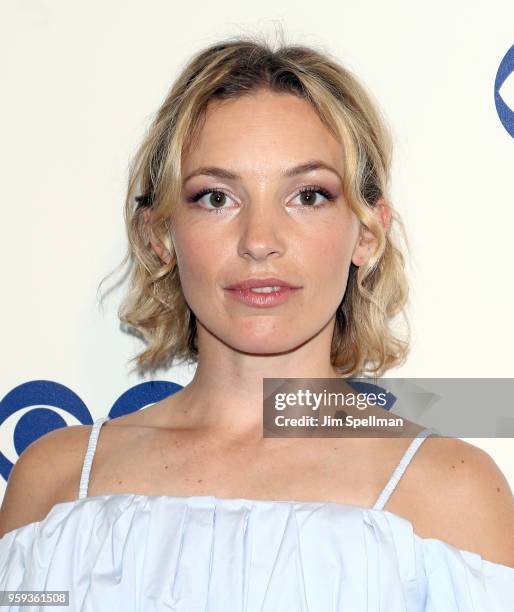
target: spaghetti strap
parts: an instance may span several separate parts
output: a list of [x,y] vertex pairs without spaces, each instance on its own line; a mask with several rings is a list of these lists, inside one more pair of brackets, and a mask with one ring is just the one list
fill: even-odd
[[108,420],[109,417],[105,416],[97,419],[94,422],[90,433],[88,445],[83,464],[79,489],[79,493],[78,500],[87,497],[89,478],[91,467],[95,452],[100,429],[103,423]]
[[382,491],[372,509],[382,510],[384,507],[410,462],[418,449],[427,437],[431,435],[440,435],[439,431],[433,428],[427,428],[418,433],[417,437],[414,438],[404,454],[388,482]]

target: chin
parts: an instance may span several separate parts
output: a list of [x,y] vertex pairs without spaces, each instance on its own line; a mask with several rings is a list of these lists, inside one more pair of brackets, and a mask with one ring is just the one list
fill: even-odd
[[302,343],[301,339],[297,340],[292,338],[286,339],[283,337],[277,337],[277,332],[272,332],[267,334],[263,334],[258,336],[247,334],[243,337],[239,335],[231,341],[226,342],[231,346],[238,351],[250,354],[257,354],[268,355],[273,354],[286,353],[293,350]]

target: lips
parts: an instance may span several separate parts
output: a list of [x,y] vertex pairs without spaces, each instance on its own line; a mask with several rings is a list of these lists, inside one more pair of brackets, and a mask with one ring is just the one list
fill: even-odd
[[286,303],[301,290],[301,287],[294,288],[287,286],[279,286],[267,291],[258,290],[254,287],[245,289],[225,289],[227,297],[236,301],[247,307],[261,309],[273,308]]
[[266,287],[285,287],[293,289],[300,288],[284,280],[274,277],[268,278],[250,278],[233,284],[226,287],[225,289],[243,291],[253,288]]

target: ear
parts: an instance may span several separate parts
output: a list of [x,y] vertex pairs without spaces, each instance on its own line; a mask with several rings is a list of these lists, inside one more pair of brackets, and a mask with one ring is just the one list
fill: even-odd
[[[377,241],[377,239],[371,231],[366,226],[361,226],[360,235],[352,256],[352,262],[358,267],[364,264],[369,260],[372,251]],[[384,198],[380,198],[374,206],[373,211],[378,218],[386,232],[389,230],[391,222],[391,210]]]
[[142,212],[146,229],[149,234],[150,238],[150,242],[153,249],[163,263],[169,263],[171,256],[169,251],[155,235],[152,228],[150,224],[151,214],[151,208],[145,208]]

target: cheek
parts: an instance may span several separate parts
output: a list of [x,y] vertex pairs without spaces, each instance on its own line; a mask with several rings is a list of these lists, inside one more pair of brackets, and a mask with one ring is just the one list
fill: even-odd
[[347,286],[349,269],[353,250],[351,232],[340,226],[325,229],[314,241],[305,240],[298,252],[298,268],[304,270],[306,279],[311,289],[305,295],[306,302],[312,305],[317,304],[323,309],[331,312],[337,308],[344,296]]
[[220,317],[227,318],[222,306],[223,302],[220,296],[223,292],[221,287],[224,279],[220,276],[220,272],[230,268],[230,258],[227,251],[219,247],[224,243],[220,238],[205,232],[191,231],[187,232],[182,230],[181,234],[176,236],[174,241],[183,295],[188,306],[202,324],[208,328],[215,329]]
[[351,238],[347,232],[340,231],[336,231],[332,230],[320,233],[320,237],[311,243],[304,242],[303,247],[300,252],[302,263],[304,265],[313,272],[318,271],[320,278],[326,279],[340,277],[346,271],[350,264],[352,253],[352,247]]
[[200,290],[205,295],[206,288],[216,281],[216,277],[223,257],[220,251],[220,241],[213,238],[209,239],[204,233],[192,231],[188,232],[184,231],[174,236],[175,249],[182,287],[186,298]]

